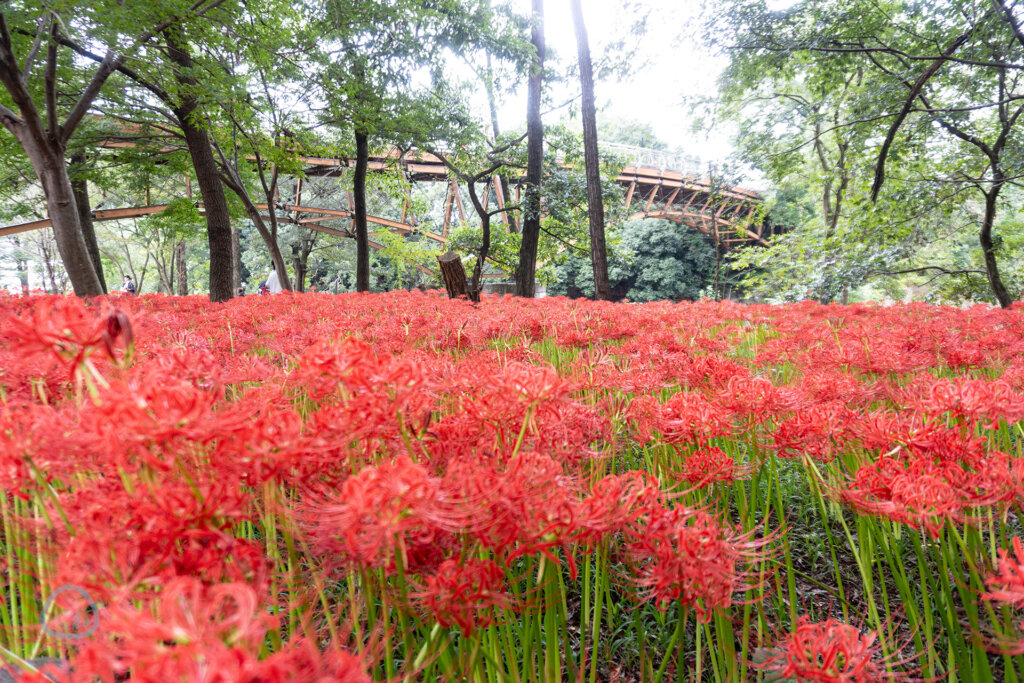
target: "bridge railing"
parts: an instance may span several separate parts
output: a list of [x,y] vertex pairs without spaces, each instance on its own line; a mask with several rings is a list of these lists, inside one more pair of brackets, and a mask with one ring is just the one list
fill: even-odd
[[674,152],[659,150],[619,143],[601,141],[598,146],[602,149],[623,157],[628,165],[675,171],[687,175],[700,177],[706,174],[706,169],[702,168],[698,162],[691,157]]

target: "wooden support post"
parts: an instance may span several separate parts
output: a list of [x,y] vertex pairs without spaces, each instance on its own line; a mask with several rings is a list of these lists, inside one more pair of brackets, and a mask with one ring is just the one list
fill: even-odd
[[462,223],[466,223],[466,216],[461,198],[457,184],[456,185],[453,179],[453,191],[455,195],[456,206],[458,210],[459,216]]
[[192,191],[190,177],[186,174],[185,177],[186,196],[190,201],[192,198]]
[[[301,205],[302,187],[302,178],[298,177],[296,180],[295,198],[294,205],[297,207]],[[300,212],[296,209],[293,216],[296,221],[299,219]]]
[[659,189],[660,189],[660,185],[655,185],[650,194],[647,201],[644,211],[649,212]]
[[630,208],[634,192],[637,184],[635,178],[630,184],[627,190],[625,202],[626,209]]
[[507,211],[504,211],[505,207],[505,202],[503,194],[502,183],[498,177],[492,178],[492,180],[494,187],[497,207],[503,211],[499,214],[504,224],[509,225],[510,223],[510,219]]
[[439,266],[448,295],[451,299],[466,298],[477,301],[479,297],[474,297],[470,291],[465,271],[460,257],[453,251],[449,251],[443,255],[437,258]]
[[670,211],[671,207],[680,191],[683,188],[679,187],[674,190],[664,207],[664,210],[666,213]]
[[482,200],[482,204],[485,211],[489,210],[490,189],[492,184],[493,177],[488,179],[485,183]]
[[454,206],[454,200],[453,185],[454,181],[451,181],[447,186],[446,191],[444,217],[442,229],[442,237],[447,238]]

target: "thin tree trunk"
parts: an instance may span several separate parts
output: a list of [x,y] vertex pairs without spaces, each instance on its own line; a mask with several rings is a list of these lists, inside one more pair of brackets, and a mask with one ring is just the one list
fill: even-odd
[[193,62],[182,37],[169,29],[165,33],[168,45],[167,56],[178,68],[174,71],[181,87],[180,100],[172,109],[184,134],[186,145],[191,156],[206,215],[210,263],[210,299],[214,302],[225,301],[234,297],[231,221],[226,198],[209,138],[206,131],[197,126],[194,117],[199,108],[198,100],[190,93],[197,83],[194,77],[187,75],[193,69]]
[[276,213],[273,192],[268,189],[267,196],[268,212],[273,228],[268,228],[260,211],[244,187],[236,169],[232,167],[225,161],[223,165],[225,173],[222,177],[223,183],[236,194],[243,204],[250,219],[266,246],[283,290],[292,290],[292,283],[287,271],[287,267],[276,238]]
[[292,244],[292,263],[295,276],[295,291],[300,292],[305,292],[306,263],[303,257],[303,250],[299,244]]
[[15,258],[17,275],[23,292],[27,292],[29,288],[29,269],[28,260],[25,255],[20,237],[16,235],[12,237],[15,248]]
[[992,232],[997,211],[997,200],[1002,187],[1002,175],[998,168],[995,170],[996,180],[991,189],[985,193],[985,211],[981,228],[979,234],[979,242],[983,252],[986,272],[993,293],[1001,308],[1009,308],[1013,302],[1012,298],[1001,279],[996,258],[992,236]]
[[240,231],[237,226],[233,226],[231,230],[232,250],[232,282],[233,288],[236,293],[242,285],[241,279],[242,275],[242,265],[240,235]]
[[183,239],[176,246],[177,276],[177,296],[188,296],[188,281],[186,251],[186,244]]
[[370,271],[369,264],[369,247],[366,206],[366,177],[369,153],[367,134],[356,131],[355,135],[356,143],[356,161],[353,180],[354,218],[357,257],[356,274],[356,290],[360,292],[368,292]]
[[522,229],[522,238],[516,275],[515,294],[522,297],[533,297],[535,293],[535,272],[540,229],[540,194],[543,165],[543,129],[541,117],[541,103],[545,49],[543,16],[544,12],[543,0],[532,0],[533,15],[531,38],[537,54],[531,66],[528,87],[527,130],[527,147],[528,155],[524,203],[525,207]]
[[611,297],[608,268],[600,169],[598,150],[594,87],[589,43],[580,0],[571,0],[572,11],[575,26],[582,92],[582,116],[587,187],[589,224],[591,243],[591,254],[596,300],[607,300]]
[[[82,233],[92,262],[101,287],[105,294],[109,291],[105,278],[98,243],[92,218],[91,207],[88,192],[88,182],[84,175],[71,180]],[[72,163],[80,169],[85,164],[85,156],[77,153],[72,159]]]
[[472,283],[470,291],[470,297],[474,302],[479,302],[482,288],[481,283],[482,269],[489,252],[491,238],[490,227],[490,216],[477,195],[475,187],[475,179],[470,179],[467,185],[469,195],[481,221],[482,240],[474,267]]

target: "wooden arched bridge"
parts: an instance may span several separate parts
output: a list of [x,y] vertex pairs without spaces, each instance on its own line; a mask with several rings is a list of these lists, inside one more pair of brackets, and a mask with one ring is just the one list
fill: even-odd
[[[758,207],[762,201],[759,193],[741,188],[716,186],[710,181],[678,172],[631,165],[623,168],[616,181],[623,187],[629,218],[663,218],[700,231],[725,250],[749,244],[767,245],[774,229],[759,216]],[[426,153],[409,154],[395,149],[389,153],[371,156],[369,171],[401,173],[408,193],[413,181],[446,183],[443,218],[422,223],[410,212],[411,198],[407,193],[400,220],[371,215],[367,219],[377,233],[387,230],[401,234],[415,233],[444,245],[456,217],[460,223],[475,222],[475,214],[467,211],[462,191],[440,158]],[[284,196],[283,190],[275,204],[278,221],[341,237],[354,237],[351,223],[353,202],[350,192],[325,202],[311,197],[306,188],[317,179],[341,177],[354,167],[354,160],[343,158],[303,157],[304,175],[296,177]],[[165,203],[150,203],[148,192],[143,205],[125,205],[133,202],[107,198],[92,212],[94,221],[122,220],[158,214],[169,206]],[[481,195],[486,207],[492,200],[502,209],[509,198],[503,197],[503,184],[490,177]],[[47,217],[37,220],[0,227],[0,236],[41,229],[52,225]],[[522,180],[513,178],[509,184],[517,203]],[[191,198],[191,184],[186,177],[183,194]],[[501,219],[508,225],[511,219],[503,212]],[[382,249],[382,245],[371,240],[371,247]],[[267,204],[256,204],[261,211],[268,210]],[[123,205],[108,209],[110,203]]]

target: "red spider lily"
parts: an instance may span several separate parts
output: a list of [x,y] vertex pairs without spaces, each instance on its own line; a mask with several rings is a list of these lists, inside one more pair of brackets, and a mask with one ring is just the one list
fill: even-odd
[[267,561],[260,545],[233,536],[232,528],[248,517],[249,501],[239,486],[228,481],[189,481],[167,478],[149,484],[139,483],[133,492],[126,491],[119,480],[108,476],[76,491],[62,500],[62,508],[71,526],[71,531],[58,527],[57,540],[62,549],[57,566],[57,580],[62,584],[73,584],[86,588],[94,598],[105,601],[110,596],[145,594],[176,577],[187,576],[212,584],[226,582],[245,582],[257,589],[264,589],[268,575]]
[[785,391],[774,386],[768,379],[761,377],[747,377],[733,376],[728,381],[725,388],[717,398],[717,402],[734,414],[738,418],[754,423],[762,422],[774,416],[782,410],[792,408],[796,398]]
[[366,467],[343,483],[342,488],[322,500],[306,504],[303,517],[315,549],[333,566],[352,565],[369,568],[395,568],[395,552],[401,552],[404,566],[409,567],[408,548],[432,545],[453,524],[440,500],[442,496],[441,481],[421,466],[403,457],[394,461]]
[[114,343],[121,337],[130,348],[133,344],[134,336],[129,319],[122,311],[115,309],[105,316],[99,316],[78,299],[53,297],[44,299],[31,310],[27,318],[12,317],[8,319],[0,337],[8,340],[20,355],[27,357],[37,354],[47,354],[70,371],[71,378],[84,369],[90,369],[90,356],[97,351],[105,351],[110,358],[115,358]]
[[884,657],[875,632],[862,633],[859,628],[831,619],[821,622],[813,622],[808,616],[800,616],[792,632],[781,637],[773,648],[762,652],[766,654],[764,658],[753,663],[754,667],[781,679],[804,683],[882,683],[888,681],[911,681],[907,674],[894,673],[887,670],[892,658]]
[[1017,608],[1024,608],[1024,547],[1019,537],[1013,537],[1012,542],[1012,551],[1000,548],[994,573],[986,578],[986,585],[989,589],[981,597],[986,600],[1010,604]]
[[[717,447],[703,447],[695,450],[683,459],[679,478],[697,488],[703,487],[714,482],[731,482],[737,474],[737,467],[733,458]],[[741,470],[745,474],[749,468]]]
[[516,608],[516,601],[505,592],[505,569],[490,560],[471,559],[461,563],[453,559],[448,559],[440,564],[433,573],[425,577],[422,587],[410,596],[433,618],[445,629],[457,625],[464,636],[495,623],[497,616],[495,610]]
[[653,509],[661,505],[663,496],[654,477],[643,471],[632,471],[619,475],[608,475],[596,483],[589,494],[580,502],[576,513],[577,533],[576,538],[586,544],[593,544],[611,538],[613,534],[632,528]]
[[[987,591],[981,595],[983,600],[1006,604],[1018,610],[1024,608],[1024,545],[1019,537],[1012,537],[1012,549],[1000,549],[994,570],[985,580]],[[1024,619],[1017,622],[1017,634],[1002,634],[994,638],[991,645],[994,650],[1007,655],[1020,655],[1024,653]]]
[[989,429],[997,428],[1000,418],[1011,424],[1024,419],[1024,394],[1013,390],[1009,383],[1003,380],[990,381],[966,378],[959,378],[955,380],[936,380],[927,391],[927,395],[917,401],[917,407],[928,412],[941,414],[947,411],[961,418],[973,421],[987,420]]
[[678,444],[703,443],[709,439],[730,434],[732,427],[727,418],[726,411],[694,392],[680,392],[675,394],[661,406],[656,424],[666,443]]
[[369,667],[365,658],[356,655],[344,648],[332,644],[325,647],[320,643],[307,638],[292,638],[283,649],[260,662],[260,681],[306,683],[371,683],[373,679],[368,672]]
[[833,402],[813,405],[805,409],[797,410],[793,416],[781,422],[772,436],[780,457],[800,457],[804,455],[823,462],[831,462],[849,441],[849,427],[856,414],[842,404]]
[[882,516],[923,529],[937,538],[947,520],[962,523],[968,521],[971,510],[1013,499],[1018,488],[1009,459],[997,453],[989,459],[970,467],[956,460],[898,455],[887,455],[857,470],[848,484],[835,490],[834,495],[864,514]]
[[82,412],[85,429],[83,439],[90,440],[95,448],[112,462],[133,471],[142,464],[165,471],[170,470],[178,459],[216,437],[218,426],[212,410],[220,396],[218,392],[197,387],[194,383],[167,376],[157,368],[137,370],[126,382],[118,382],[101,394],[96,404],[84,408]]
[[248,585],[235,583],[206,586],[191,577],[177,577],[169,581],[150,603],[139,608],[127,602],[118,602],[101,609],[100,629],[96,636],[85,641],[74,663],[75,676],[89,679],[94,676],[104,681],[118,680],[130,673],[131,680],[156,681],[186,680],[215,682],[267,680],[262,677],[263,667],[257,656],[269,630],[275,625],[275,620],[262,610],[256,593]]
[[36,490],[42,482],[70,476],[95,464],[95,458],[87,458],[74,432],[79,429],[79,414],[65,407],[57,408],[26,402],[16,398],[0,404],[0,489],[23,498],[28,498],[28,491]]
[[657,419],[660,413],[658,401],[652,396],[642,394],[631,401],[626,412],[626,416],[637,441],[643,444],[650,443],[653,438]]
[[641,525],[629,536],[628,553],[636,567],[638,584],[643,588],[642,597],[664,610],[677,601],[693,608],[699,620],[709,621],[714,608],[731,606],[735,594],[754,587],[744,565],[766,559],[764,548],[770,539],[753,540],[751,534],[739,534],[721,524],[709,513],[703,510],[678,506],[672,509],[656,508],[652,510],[646,526]]
[[[471,533],[487,547],[505,553],[506,563],[520,556],[542,553],[554,562],[559,562],[551,549],[566,546],[578,528],[579,485],[576,479],[565,474],[562,465],[550,457],[527,451],[509,460],[507,466],[493,465],[485,461],[465,460],[451,463],[448,475],[466,508],[477,521]],[[576,566],[573,553],[566,553],[571,575],[575,578]]]

